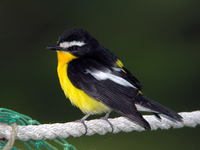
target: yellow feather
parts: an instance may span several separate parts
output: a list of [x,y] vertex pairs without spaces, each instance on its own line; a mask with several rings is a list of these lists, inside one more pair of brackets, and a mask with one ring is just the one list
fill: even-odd
[[126,73],[124,69],[123,70],[123,63],[118,59],[117,58],[116,64],[121,68],[122,68],[121,70],[125,73]]
[[123,63],[118,59],[116,62],[116,63],[121,69],[123,67]]
[[112,110],[102,103],[90,97],[84,92],[80,90],[73,86],[67,75],[67,71],[68,63],[72,60],[78,58],[73,55],[67,52],[57,51],[58,61],[58,68],[57,66],[58,75],[60,82],[62,88],[67,98],[69,98],[72,104],[78,107],[82,112],[86,114],[89,113],[96,114],[100,114]]

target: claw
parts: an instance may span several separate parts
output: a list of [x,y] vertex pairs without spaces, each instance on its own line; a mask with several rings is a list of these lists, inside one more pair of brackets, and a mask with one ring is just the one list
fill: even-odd
[[88,129],[84,121],[92,114],[90,113],[87,114],[82,118],[80,120],[76,120],[75,122],[79,122],[83,124],[85,128],[85,132],[84,135],[88,134],[87,133],[87,129]]
[[108,119],[111,112],[110,110],[105,116],[100,119],[102,119],[108,122],[111,127],[112,131],[111,129],[111,133],[113,133],[114,129],[112,124],[111,123]]

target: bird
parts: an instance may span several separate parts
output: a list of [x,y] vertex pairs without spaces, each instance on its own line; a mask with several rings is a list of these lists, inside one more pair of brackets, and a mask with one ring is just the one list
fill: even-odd
[[142,84],[133,76],[129,70],[125,68],[121,60],[113,53],[108,49],[100,44],[97,40],[86,31],[82,29],[67,29],[59,38],[56,44],[47,47],[47,49],[57,51],[58,62],[57,71],[61,87],[66,97],[70,100],[72,104],[79,108],[85,115],[82,119],[78,120],[83,123],[87,132],[87,127],[84,122],[90,115],[106,113],[105,117],[103,117],[110,125],[113,132],[113,126],[108,120],[111,111],[114,111],[134,122],[145,129],[150,130],[152,129],[148,121],[144,119],[142,115],[139,111],[144,111],[152,113],[159,119],[161,119],[160,114],[164,114],[172,120],[181,122],[183,117],[168,108],[146,97],[142,92]]

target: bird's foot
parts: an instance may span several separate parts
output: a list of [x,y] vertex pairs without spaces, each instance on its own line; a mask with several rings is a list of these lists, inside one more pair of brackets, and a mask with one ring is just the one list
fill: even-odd
[[114,129],[112,124],[111,123],[108,119],[110,114],[110,112],[108,112],[105,116],[100,119],[107,121],[111,128],[111,133],[113,133]]
[[82,118],[80,120],[76,120],[75,122],[79,122],[83,124],[85,128],[85,132],[84,135],[88,134],[87,133],[87,129],[88,129],[85,123],[85,120],[92,114],[90,113],[87,114]]

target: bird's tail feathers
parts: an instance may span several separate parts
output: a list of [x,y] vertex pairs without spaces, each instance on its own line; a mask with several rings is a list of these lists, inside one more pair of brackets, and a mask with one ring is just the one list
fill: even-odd
[[166,107],[156,102],[149,99],[142,94],[138,94],[134,99],[134,102],[139,112],[140,111],[145,111],[152,112],[157,118],[161,119],[161,117],[157,114],[159,113],[163,114],[167,116],[176,121],[182,121],[182,117],[180,115]]

